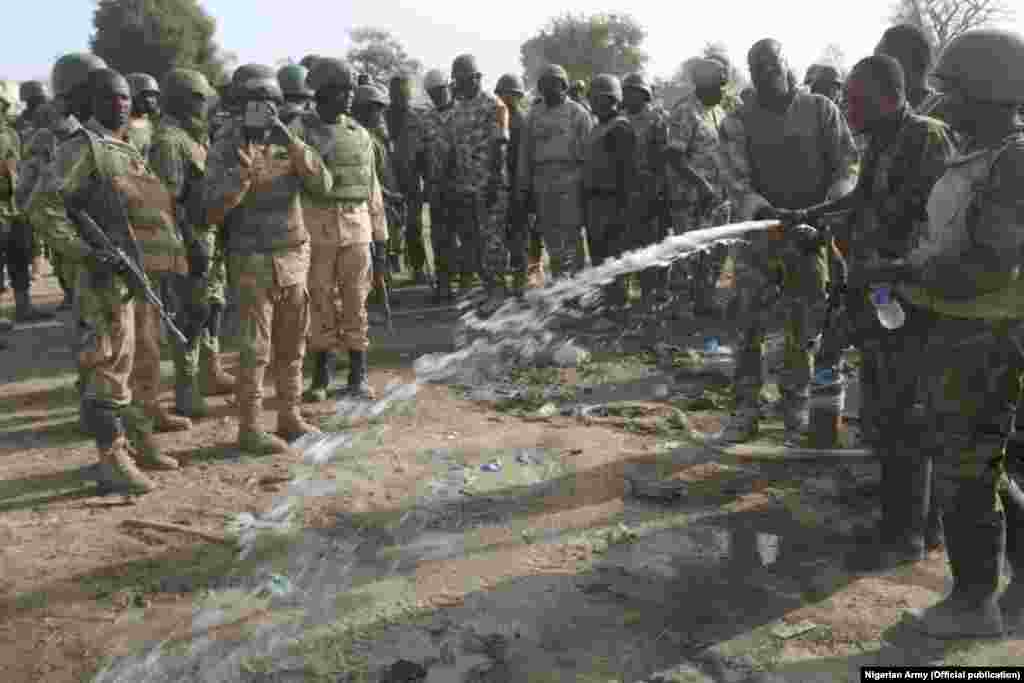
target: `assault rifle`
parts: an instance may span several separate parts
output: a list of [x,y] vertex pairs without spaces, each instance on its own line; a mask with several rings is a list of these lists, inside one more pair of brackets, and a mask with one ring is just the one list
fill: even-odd
[[153,290],[142,268],[121,247],[117,246],[92,218],[85,211],[71,211],[70,216],[81,232],[83,238],[90,246],[99,251],[112,262],[119,273],[125,278],[132,293],[141,297],[148,303],[155,307],[171,335],[183,346],[188,346],[188,339],[175,324],[173,319],[158,296]]
[[[374,272],[373,279],[375,283],[380,289],[385,315],[387,328],[389,333],[393,333],[392,313],[390,301],[390,289],[387,277],[380,273]],[[370,242],[371,258],[374,263],[387,258],[387,254],[380,255],[376,253],[376,242]]]

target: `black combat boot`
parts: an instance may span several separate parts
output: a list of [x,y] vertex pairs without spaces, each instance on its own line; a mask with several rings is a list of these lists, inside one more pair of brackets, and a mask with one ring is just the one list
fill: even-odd
[[360,398],[369,400],[373,400],[375,396],[374,392],[368,381],[367,366],[367,356],[365,351],[349,351],[350,363],[350,367],[346,394],[354,398]]
[[314,368],[312,385],[303,398],[307,402],[321,402],[327,400],[331,383],[332,383],[336,369],[336,355],[332,352],[316,352],[314,360]]

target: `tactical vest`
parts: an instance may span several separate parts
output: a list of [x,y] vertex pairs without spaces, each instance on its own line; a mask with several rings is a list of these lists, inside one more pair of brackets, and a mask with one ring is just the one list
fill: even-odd
[[630,126],[629,120],[620,115],[605,123],[597,125],[592,131],[584,148],[583,183],[584,189],[589,192],[606,193],[615,193],[618,188],[618,181],[616,165],[616,159],[608,151],[606,137],[618,126]]
[[[327,124],[318,120],[318,125],[309,126],[310,141],[321,154],[333,180],[333,187],[327,197],[334,202],[362,203],[369,200],[371,193],[374,165],[373,141],[367,130],[348,117],[343,117],[337,124]],[[313,204],[322,204],[322,198],[315,196]]]
[[[933,188],[928,204],[929,226],[921,244],[911,256],[912,263],[919,267],[931,259],[947,253],[964,253],[972,239],[968,222],[974,202],[981,197],[982,201],[990,183],[992,169],[1002,153],[1018,140],[1012,135],[997,147],[992,147],[969,154],[950,163],[946,172]],[[966,300],[944,298],[935,292],[916,285],[902,285],[899,290],[913,303],[952,317],[974,319],[999,320],[1024,318],[1024,283],[1018,274],[1010,286]]]
[[[139,248],[143,267],[148,272],[168,272],[182,274],[188,271],[183,242],[175,222],[175,203],[165,185],[149,168],[138,149],[129,143],[99,135],[84,127],[83,132],[88,138],[102,183],[111,183],[124,210]],[[111,205],[109,194],[101,191],[98,196],[88,198],[89,212],[102,226],[105,219],[117,225],[119,208]]]

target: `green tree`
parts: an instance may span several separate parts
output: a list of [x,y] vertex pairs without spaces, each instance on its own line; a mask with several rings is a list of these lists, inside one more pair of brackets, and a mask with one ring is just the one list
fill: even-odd
[[124,73],[141,72],[150,74],[158,79],[175,67],[195,69],[203,73],[213,82],[218,82],[224,77],[227,66],[237,60],[231,55],[223,53],[213,39],[216,29],[216,22],[196,0],[99,0],[93,18],[95,31],[90,40],[90,48],[113,68]]
[[384,82],[391,76],[401,71],[417,75],[423,71],[422,63],[418,60],[410,57],[401,42],[387,30],[371,27],[358,27],[350,30],[349,34],[352,45],[347,53],[346,58],[352,66],[362,73],[368,74],[373,81]]
[[524,77],[528,85],[535,85],[540,69],[549,64],[558,64],[564,67],[572,78],[588,81],[597,73],[609,73],[621,76],[627,73],[642,70],[649,57],[640,47],[647,33],[638,22],[627,14],[597,14],[589,16],[567,14],[553,19],[534,36],[521,45],[521,63],[524,69]]

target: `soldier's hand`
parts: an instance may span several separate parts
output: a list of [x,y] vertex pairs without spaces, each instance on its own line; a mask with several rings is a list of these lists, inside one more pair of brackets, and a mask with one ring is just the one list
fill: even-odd
[[238,156],[241,182],[244,184],[252,181],[254,173],[254,166],[253,151],[251,145],[247,148],[239,147],[238,151]]
[[194,240],[188,247],[188,253],[189,273],[191,277],[197,279],[206,277],[209,271],[210,263],[210,255],[206,245],[201,240]]

